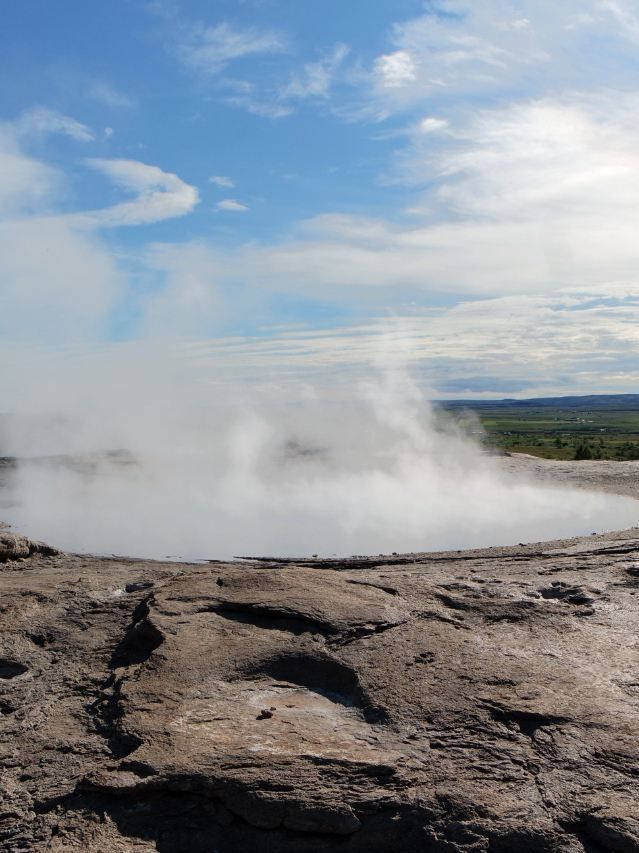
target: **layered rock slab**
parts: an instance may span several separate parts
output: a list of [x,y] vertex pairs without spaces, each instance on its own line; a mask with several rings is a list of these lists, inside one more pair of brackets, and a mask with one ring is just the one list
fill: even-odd
[[[120,794],[130,786],[133,791],[157,790],[158,785],[201,791],[253,827],[348,835],[361,827],[352,805],[368,808],[388,795],[382,780],[396,776],[409,761],[396,737],[380,736],[375,725],[389,720],[385,709],[376,706],[358,672],[338,650],[341,644],[404,624],[409,618],[408,609],[386,593],[371,587],[355,588],[342,577],[320,577],[310,569],[261,570],[200,570],[170,581],[150,597],[115,655],[116,740],[132,747],[122,767],[133,769],[123,776],[120,771],[88,780],[90,785]],[[344,797],[343,781],[348,777],[352,803]]]
[[0,850],[321,851],[639,851],[638,645],[639,533],[514,548],[338,562],[292,561],[195,566],[50,554],[35,550],[5,562],[2,573],[0,690],[3,804],[0,813]]

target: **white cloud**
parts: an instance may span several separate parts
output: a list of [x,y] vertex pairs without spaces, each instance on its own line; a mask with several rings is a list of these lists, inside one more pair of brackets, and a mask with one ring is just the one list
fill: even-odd
[[290,52],[289,38],[284,31],[253,27],[241,28],[224,21],[212,25],[182,18],[173,10],[154,4],[153,10],[167,21],[166,37],[170,48],[184,66],[199,77],[200,81],[216,88],[224,102],[258,116],[273,120],[292,115],[294,102],[309,98],[326,100],[351,49],[348,45],[339,42],[322,52],[318,60],[305,62],[302,67],[287,72],[280,65],[276,68],[262,63],[259,68],[249,68],[251,79],[235,76],[235,65],[245,58],[257,59]]
[[184,18],[177,14],[175,10],[155,2],[149,9],[166,21],[166,36],[168,48],[187,69],[202,83],[215,88],[224,102],[258,116],[270,119],[278,119],[288,115],[293,111],[278,99],[277,88],[260,75],[258,85],[250,81],[232,76],[227,71],[241,60],[284,53],[289,49],[288,37],[283,31],[253,27],[237,27],[224,20],[211,26],[201,21]]
[[516,29],[520,29],[529,28],[531,24],[530,19],[526,18],[516,19],[507,21],[502,24],[507,28]]
[[174,338],[200,337],[208,335],[220,320],[224,310],[224,304],[220,293],[219,280],[215,259],[205,246],[195,244],[184,247],[165,245],[155,245],[150,247],[143,260],[145,268],[156,272],[160,277],[160,285],[140,304],[142,333],[163,340]]
[[287,50],[287,39],[282,33],[272,30],[238,29],[225,22],[212,26],[207,26],[201,23],[184,25],[180,28],[176,48],[177,54],[184,64],[193,70],[208,75],[216,75],[221,73],[230,63],[251,55],[279,53]]
[[127,94],[118,90],[111,84],[105,81],[92,81],[88,87],[87,94],[89,98],[105,106],[116,109],[129,109],[135,106],[135,100]]
[[59,188],[63,178],[57,170],[27,155],[20,149],[14,127],[0,124],[0,219],[7,216],[37,210],[42,210]]
[[405,364],[422,387],[449,396],[490,394],[523,396],[630,391],[639,377],[635,353],[639,344],[639,326],[636,322],[639,300],[636,281],[612,283],[592,288],[567,288],[548,295],[522,295],[464,301],[454,305],[427,309],[405,308],[405,312],[344,327],[316,329],[302,325],[273,328],[267,337],[211,336],[221,318],[227,320],[229,306],[224,298],[217,257],[204,245],[186,247],[154,246],[145,260],[147,267],[159,271],[163,283],[144,302],[142,328],[158,342],[181,340],[177,345],[185,376],[199,376],[206,387],[232,389],[268,372],[274,393],[287,389],[311,382],[324,397],[346,400],[379,358],[382,341],[384,364]]
[[[634,67],[632,41],[639,39],[639,19],[635,4],[622,0],[567,0],[559,4],[549,0],[520,0],[515,4],[506,4],[499,0],[441,0],[428,4],[428,12],[393,25],[390,39],[394,50],[377,57],[371,72],[374,102],[387,113],[400,111],[437,98],[449,101],[455,95],[483,95],[491,91],[517,92],[538,96],[561,87],[616,85],[627,88],[628,67]],[[605,40],[607,48],[597,48]]]
[[445,130],[449,127],[449,122],[446,120],[432,116],[423,118],[419,124],[419,130],[423,133],[427,134],[434,133]]
[[230,178],[225,176],[214,175],[209,177],[208,181],[213,184],[221,188],[229,189],[233,189],[235,187],[235,183]]
[[199,195],[196,188],[187,184],[174,174],[165,172],[159,168],[136,161],[120,159],[99,159],[95,158],[87,161],[89,165],[101,172],[123,188],[138,194],[133,201],[121,203],[110,207],[81,214],[79,218],[87,223],[108,227],[146,224],[184,215],[192,211],[199,201]]
[[610,13],[613,17],[621,26],[622,31],[630,40],[635,42],[639,41],[639,16],[637,12],[636,4],[625,0],[599,0],[599,6]]
[[238,212],[244,212],[249,210],[248,206],[234,199],[225,199],[218,202],[216,206],[219,210],[225,211]]
[[[639,97],[617,95],[534,101],[480,114],[457,132],[457,145],[439,154],[437,169],[447,179],[439,194],[457,212],[503,218],[514,216],[535,219],[541,224],[552,216],[569,216],[573,224],[600,219],[603,227],[610,221],[621,228],[639,202],[639,121],[635,118],[639,103]],[[418,154],[412,165],[418,180],[426,177],[428,163]]]
[[110,321],[110,312],[123,291],[124,280],[110,252],[95,236],[77,228],[71,218],[55,215],[57,201],[67,190],[65,174],[28,155],[23,148],[33,136],[51,132],[62,133],[80,141],[88,141],[84,126],[65,116],[40,109],[26,112],[14,122],[0,126],[0,306],[0,336],[5,340],[50,342],[62,340],[85,339],[105,333]]
[[551,295],[521,295],[469,301],[447,307],[430,309],[341,328],[325,329],[285,328],[275,331],[267,338],[231,338],[201,341],[185,351],[185,357],[197,358],[201,370],[209,371],[210,380],[234,383],[267,369],[274,382],[319,381],[330,396],[346,396],[379,357],[381,337],[384,341],[385,364],[397,362],[407,365],[424,385],[454,397],[468,392],[510,393],[527,396],[546,394],[612,392],[632,388],[632,376],[639,376],[639,367],[628,364],[639,345],[639,327],[635,320],[639,304],[639,293],[634,281],[591,288],[562,289]]
[[[400,314],[415,306],[450,303],[446,308],[421,309],[398,333],[398,341],[411,327],[421,339],[415,365],[426,364],[442,388],[478,387],[482,375],[497,388],[526,386],[527,393],[598,388],[612,390],[620,375],[639,372],[628,360],[638,345],[636,329],[639,247],[636,237],[639,196],[639,97],[607,88],[587,91],[594,79],[615,80],[616,57],[600,57],[592,70],[583,47],[599,33],[616,47],[632,35],[631,25],[622,30],[619,3],[589,2],[587,17],[574,0],[558,7],[521,0],[516,9],[490,0],[485,4],[445,4],[456,16],[425,16],[397,26],[387,52],[375,63],[375,103],[391,112],[409,106],[411,114],[395,138],[402,141],[390,178],[404,191],[399,207],[378,218],[333,212],[296,224],[280,239],[228,247],[221,242],[156,247],[135,257],[136,271],[148,287],[140,289],[134,312],[143,334],[212,335],[222,317],[251,316],[268,326],[280,293],[291,293],[365,317],[388,305]],[[98,327],[110,317],[123,286],[114,256],[85,226],[137,225],[186,214],[198,203],[198,191],[175,175],[136,161],[98,160],[91,163],[136,198],[127,202],[58,221],[59,231],[6,229],[3,245],[19,247],[1,269],[11,308],[5,328],[32,312],[35,328],[46,329],[47,310],[74,318],[76,326]],[[222,78],[219,73],[238,58],[276,49],[257,39],[244,53],[237,38],[220,47],[230,30],[199,38],[213,50],[191,68],[215,79],[218,95],[250,111],[275,118],[290,113],[297,98],[327,98],[347,55],[345,46],[304,67],[283,86],[271,77],[258,83]],[[279,334],[265,342],[216,341],[209,350],[248,358],[252,365],[283,364],[282,372],[334,370],[353,377],[372,353],[376,324],[362,324],[341,332]],[[25,122],[21,137],[0,131],[0,207],[9,216],[49,212],[64,176],[25,154],[18,142],[36,133],[54,131],[85,141],[90,131],[76,121],[46,112]],[[86,261],[93,250],[97,258],[96,290],[65,287],[65,276],[73,276],[74,287],[90,275]],[[52,256],[57,240],[61,246],[60,275],[48,276],[44,258]],[[249,206],[236,198],[221,198],[217,210],[241,213]],[[213,174],[209,181],[230,195],[235,183],[228,177]],[[559,94],[521,96],[529,81]],[[509,87],[506,99],[494,97],[499,86]],[[490,96],[473,102],[474,90]],[[583,90],[571,84],[585,75]],[[27,252],[33,239],[33,270]]]
[[75,229],[71,223],[62,218],[48,217],[44,219],[35,217],[0,223],[0,335],[5,340],[36,341],[40,343],[78,339],[87,340],[107,333],[112,309],[123,291],[123,278],[108,248],[91,235]]
[[[64,173],[28,155],[23,149],[36,133],[63,132],[83,142],[87,138],[81,125],[66,117],[37,109],[24,114],[16,122],[0,125],[0,325],[0,334],[5,340],[49,342],[99,338],[109,334],[116,307],[128,289],[129,274],[116,258],[116,252],[96,235],[94,228],[148,223],[188,213],[198,202],[198,191],[175,176],[156,167],[129,160],[89,160],[89,165],[99,170],[124,189],[137,194],[134,200],[100,210],[71,214],[59,212],[58,201],[69,191]],[[148,277],[153,269],[147,267],[140,274]]]
[[37,107],[30,110],[23,112],[13,124],[14,131],[18,137],[24,137],[53,133],[65,135],[77,141],[87,142],[94,140],[94,134],[87,126],[72,118],[56,111],[41,107]]
[[297,73],[292,76],[288,84],[280,89],[279,96],[282,100],[313,98],[327,98],[337,73],[350,51],[350,47],[346,44],[338,43],[319,61],[305,64],[301,73]]
[[72,118],[52,110],[37,107],[23,112],[13,121],[0,122],[0,218],[20,214],[46,212],[48,206],[61,191],[64,181],[62,173],[53,167],[30,156],[25,149],[29,142],[51,133],[64,135],[76,141],[85,142],[93,140],[93,134],[86,126]]
[[[427,294],[499,296],[553,292],[557,287],[594,286],[610,280],[633,280],[639,267],[639,244],[636,239],[639,192],[639,98],[618,95],[535,101],[476,113],[465,122],[451,123],[441,138],[415,128],[412,149],[405,152],[398,178],[424,192],[412,209],[412,218],[387,219],[331,213],[309,219],[280,241],[263,244],[253,242],[235,249],[212,248],[220,280],[267,290],[296,292],[364,310],[376,289],[383,292],[387,305],[408,298],[425,299]],[[239,209],[227,200],[221,207]]]
[[263,91],[247,81],[227,80],[223,83],[234,90],[234,94],[224,97],[225,102],[260,117],[275,120],[290,116],[293,111],[292,107],[280,100],[277,92]]
[[228,102],[240,107],[244,108],[250,113],[260,117],[274,120],[287,117],[293,113],[293,109],[287,106],[270,101],[261,101],[253,99],[246,99],[237,98],[233,99],[229,99]]
[[400,50],[393,53],[380,56],[376,61],[376,71],[384,88],[397,88],[416,80],[417,76],[415,63],[411,55],[406,50]]

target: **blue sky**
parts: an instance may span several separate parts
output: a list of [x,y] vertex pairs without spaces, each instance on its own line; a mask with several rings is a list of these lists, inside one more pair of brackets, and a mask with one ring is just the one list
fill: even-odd
[[0,34],[0,342],[6,353],[55,353],[162,341],[187,354],[197,341],[199,357],[233,376],[267,369],[302,382],[310,375],[354,381],[378,355],[380,337],[388,339],[435,396],[488,396],[635,391],[639,385],[639,240],[639,12],[632,0],[506,0],[421,2],[388,0],[311,3],[307,0],[220,0],[216,2],[115,0],[107,4],[26,0],[5,6]]

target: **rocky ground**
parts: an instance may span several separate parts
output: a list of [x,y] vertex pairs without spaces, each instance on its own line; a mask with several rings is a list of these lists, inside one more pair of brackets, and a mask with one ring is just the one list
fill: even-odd
[[628,496],[639,499],[639,461],[626,461],[622,462],[597,460],[571,461],[544,459],[524,454],[510,454],[502,461],[505,468],[515,473],[524,473],[545,481],[590,490]]
[[[612,534],[511,548],[345,560],[260,561],[187,565],[63,554],[0,530],[0,850],[268,853],[398,851],[486,853],[639,851],[639,529]],[[544,463],[521,461],[547,475],[637,496],[639,467],[633,463]]]

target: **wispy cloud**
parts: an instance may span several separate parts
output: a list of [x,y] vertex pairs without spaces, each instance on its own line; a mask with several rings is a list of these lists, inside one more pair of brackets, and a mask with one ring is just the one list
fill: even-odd
[[22,113],[13,121],[0,122],[0,219],[16,215],[45,213],[64,185],[64,176],[58,169],[31,156],[27,151],[30,144],[48,134],[59,134],[84,143],[92,141],[94,137],[92,131],[85,125],[70,116],[42,107],[35,107]]
[[639,300],[634,282],[613,283],[594,288],[567,288],[550,295],[521,295],[459,302],[454,305],[373,318],[359,324],[322,328],[300,325],[271,328],[269,335],[210,337],[211,319],[225,311],[216,267],[209,253],[201,246],[190,246],[187,253],[170,246],[158,246],[150,261],[167,276],[166,287],[154,294],[145,309],[145,327],[161,338],[201,332],[203,337],[183,344],[181,356],[212,383],[232,386],[267,370],[277,388],[311,382],[329,398],[347,397],[378,359],[382,339],[386,363],[403,363],[426,389],[442,396],[523,394],[534,395],[620,391],[639,378],[639,369],[632,355],[639,345],[639,329],[635,321]]
[[93,233],[77,228],[69,217],[59,214],[57,209],[60,198],[69,194],[67,179],[62,171],[28,154],[25,148],[42,134],[61,133],[85,144],[93,137],[85,126],[71,118],[47,110],[37,109],[24,114],[16,121],[0,125],[0,305],[0,337],[5,340],[49,342],[57,340],[75,340],[103,334],[110,323],[110,312],[123,290],[121,277],[111,254]]
[[[624,389],[638,372],[634,355],[639,345],[636,270],[639,266],[634,221],[639,202],[639,105],[635,96],[615,96],[614,109],[606,92],[595,96],[545,99],[480,110],[428,133],[415,126],[399,177],[421,193],[431,213],[410,222],[398,215],[384,219],[335,213],[311,218],[280,241],[228,249],[207,241],[159,246],[135,255],[136,270],[157,285],[136,302],[137,332],[165,336],[211,335],[223,318],[244,316],[249,304],[265,325],[274,318],[262,307],[287,292],[350,309],[365,317],[389,304],[401,318],[396,330],[397,349],[417,341],[407,360],[442,393],[552,393]],[[98,335],[108,326],[128,284],[126,265],[100,237],[99,228],[150,223],[190,212],[198,201],[197,190],[173,174],[134,160],[94,160],[89,163],[135,198],[127,202],[86,214],[26,217],[24,207],[0,206],[4,219],[0,226],[0,330],[6,339],[64,340],[75,335]],[[191,347],[208,378],[217,371],[220,383],[267,367],[281,383],[321,375],[326,383],[358,381],[374,357],[380,332],[388,324],[369,320],[341,329],[282,329],[261,340],[218,339]],[[25,139],[7,126],[0,128],[0,174],[11,176],[13,199],[42,198],[44,208],[56,198],[47,181],[50,167],[24,154]],[[248,205],[230,197],[220,201],[220,210],[241,213]],[[443,294],[438,307],[425,308],[432,293]]]
[[130,96],[118,90],[111,84],[105,81],[94,81],[89,84],[87,91],[87,96],[91,99],[105,106],[116,109],[128,109],[135,106],[135,100]]
[[377,58],[375,62],[375,72],[379,76],[380,82],[383,87],[392,89],[400,87],[417,80],[416,64],[410,53],[405,50],[399,50],[392,53],[383,55]]
[[[240,27],[226,21],[210,24],[180,16],[174,11],[156,3],[152,8],[166,21],[165,36],[168,49],[194,77],[200,85],[211,87],[219,93],[219,98],[226,103],[258,116],[270,119],[279,119],[290,114],[293,110],[278,97],[277,86],[269,76],[257,75],[258,82],[236,76],[236,65],[242,65],[242,60],[258,61],[262,58],[285,53],[289,50],[289,40],[287,34],[280,30],[252,27]],[[256,75],[255,68],[250,65],[248,69],[251,75]]]
[[441,294],[492,296],[553,292],[557,287],[592,286],[611,280],[632,280],[639,266],[635,221],[639,202],[639,102],[636,96],[615,96],[615,107],[606,94],[571,99],[551,98],[478,111],[445,127],[445,132],[425,134],[418,126],[398,165],[396,179],[412,189],[414,206],[410,219],[400,215],[386,218],[334,213],[313,217],[292,230],[285,239],[262,244],[253,241],[233,250],[217,248],[212,254],[221,279],[274,292],[286,291],[330,299],[335,304],[365,306],[376,289],[382,291],[389,304]]
[[445,130],[449,127],[449,121],[433,116],[427,116],[419,122],[418,128],[421,133],[428,134],[441,132]]
[[88,127],[75,119],[53,110],[42,107],[37,107],[22,113],[13,125],[14,131],[18,136],[27,136],[49,134],[60,134],[82,142],[88,142],[94,140],[94,134]]
[[[175,17],[162,33],[195,83],[189,97],[213,98],[273,119],[289,115],[305,101],[325,112],[346,112],[345,83],[358,81],[362,117],[394,117],[376,136],[383,172],[374,204],[380,215],[356,215],[337,205],[303,221],[277,220],[273,238],[251,229],[250,197],[227,175],[211,175],[214,191],[197,224],[200,238],[151,250],[141,242],[118,253],[100,229],[142,225],[187,215],[198,204],[198,190],[180,178],[178,165],[165,164],[169,171],[134,160],[92,160],[88,163],[117,186],[122,202],[103,209],[69,214],[81,196],[57,165],[71,145],[56,145],[56,160],[41,161],[42,136],[55,132],[83,145],[93,141],[93,130],[74,118],[41,107],[0,128],[0,181],[2,332],[28,320],[46,338],[51,311],[62,331],[108,325],[129,269],[151,285],[122,300],[134,335],[151,327],[155,333],[215,334],[249,315],[265,328],[277,318],[278,306],[294,304],[302,322],[317,306],[329,316],[362,317],[350,330],[275,334],[268,340],[250,342],[258,364],[281,357],[287,368],[355,370],[372,354],[377,325],[365,319],[390,308],[421,336],[417,365],[428,364],[441,388],[479,388],[483,375],[494,389],[517,388],[529,376],[529,390],[614,383],[614,375],[639,347],[636,328],[639,255],[636,231],[639,189],[639,96],[631,91],[629,69],[637,69],[634,4],[623,0],[520,0],[516,3],[457,1],[427,4],[423,15],[395,24],[384,47],[363,67],[355,49],[339,43],[323,53],[301,56],[282,33],[226,23],[191,24]],[[219,237],[224,224],[247,236],[241,245]],[[59,268],[48,274],[57,244],[61,246]],[[211,157],[208,169],[231,169]],[[106,104],[113,93],[106,89],[98,95]],[[123,147],[125,129],[115,125]],[[92,256],[97,273],[90,283]]]
[[249,208],[246,204],[234,199],[225,199],[218,202],[216,206],[218,210],[234,212],[245,212],[249,210]]
[[600,0],[600,6],[611,14],[618,22],[621,26],[623,33],[634,42],[639,41],[639,17],[636,4],[627,0]]
[[443,153],[440,163],[441,174],[452,180],[441,189],[440,196],[457,211],[501,218],[514,216],[537,220],[542,225],[545,218],[561,215],[576,223],[591,218],[614,221],[622,227],[624,217],[639,203],[639,122],[631,117],[639,105],[638,97],[618,95],[614,107],[607,97],[574,97],[570,99],[543,99],[484,113],[469,123],[458,135],[459,147]]
[[[290,38],[283,30],[252,27],[240,27],[227,21],[209,24],[179,16],[174,9],[156,4],[152,7],[166,22],[165,38],[173,55],[203,84],[214,87],[224,102],[258,116],[269,119],[281,119],[294,113],[296,102],[306,99],[327,99],[351,49],[349,45],[337,43],[321,53],[319,57],[298,67],[298,59],[287,56],[286,68],[281,61],[276,68],[259,61],[277,54],[293,54]],[[239,76],[237,67],[245,59],[252,59],[252,65],[246,63]]]
[[305,64],[301,72],[297,72],[292,75],[289,83],[282,87],[278,93],[280,98],[285,101],[289,99],[322,98],[328,97],[332,85],[339,69],[350,52],[350,46],[339,42],[324,56],[318,61]]
[[[467,0],[437,0],[427,5],[427,11],[414,18],[395,23],[390,34],[392,50],[379,56],[371,69],[372,91],[387,112],[399,112],[436,99],[452,99],[456,94],[484,97],[490,92],[539,96],[563,86],[576,87],[627,84],[629,64],[634,65],[631,42],[639,39],[639,18],[635,4],[622,0],[566,0],[560,4],[547,0],[522,0],[516,4],[505,4],[498,0],[488,0],[478,3]],[[614,48],[597,51],[604,40]]]
[[0,220],[6,217],[36,211],[48,202],[62,181],[62,177],[56,169],[29,156],[21,151],[14,134],[0,125]]
[[213,175],[209,177],[208,181],[213,184],[221,188],[230,189],[234,188],[235,184],[233,180],[228,177],[224,176],[217,175]]
[[289,104],[281,100],[277,92],[266,86],[258,86],[248,81],[231,78],[225,78],[220,81],[220,90],[230,90],[231,94],[224,95],[223,99],[226,103],[242,109],[254,115],[273,120],[281,119],[291,114],[293,110]]
[[441,91],[463,89],[469,91],[485,89],[504,80],[505,69],[538,64],[548,59],[546,52],[538,44],[536,30],[531,26],[514,26],[516,15],[509,21],[497,0],[489,0],[480,7],[463,0],[458,3],[436,3],[429,12],[411,20],[395,24],[392,33],[392,41],[396,49],[377,58],[373,70],[374,84],[379,95],[394,99],[395,108],[426,99]]
[[267,85],[258,86],[246,80],[226,79],[221,83],[235,92],[224,100],[229,103],[242,108],[253,114],[270,119],[281,119],[293,113],[299,101],[310,99],[326,101],[332,96],[332,89],[338,78],[343,65],[350,51],[350,46],[340,43],[335,45],[317,61],[306,63],[301,70],[291,72],[287,83],[281,84],[274,81]]
[[0,336],[3,340],[34,341],[40,345],[44,343],[100,338],[107,333],[111,322],[111,314],[117,301],[123,295],[126,275],[120,270],[110,250],[92,233],[74,227],[74,222],[63,217],[48,216],[44,217],[26,217],[0,222]]
[[147,224],[187,214],[197,205],[199,198],[197,189],[187,184],[174,174],[164,172],[158,167],[131,160],[117,159],[93,159],[87,161],[88,165],[103,173],[123,189],[136,193],[137,197],[131,201],[79,215],[81,219],[89,223],[106,227]]
[[280,53],[287,49],[287,39],[283,33],[272,30],[260,30],[256,28],[242,29],[234,27],[225,21],[209,27],[201,23],[184,24],[178,34],[175,47],[176,53],[183,63],[194,71],[208,75],[218,75],[231,63],[251,55]]

